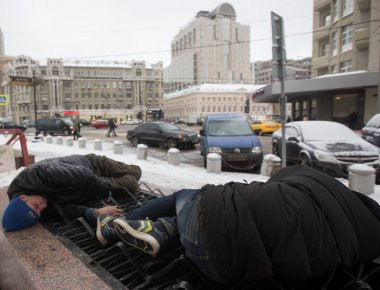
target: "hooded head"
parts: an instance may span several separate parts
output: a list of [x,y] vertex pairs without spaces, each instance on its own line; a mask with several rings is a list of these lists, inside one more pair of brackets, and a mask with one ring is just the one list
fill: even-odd
[[5,231],[14,231],[26,228],[38,222],[40,215],[41,211],[46,207],[46,199],[42,197],[37,195],[33,195],[29,196],[22,195],[14,198],[10,201],[4,212],[2,220],[2,224]]

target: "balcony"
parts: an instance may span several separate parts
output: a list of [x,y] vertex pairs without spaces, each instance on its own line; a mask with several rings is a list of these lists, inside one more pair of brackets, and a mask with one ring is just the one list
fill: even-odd
[[371,0],[357,0],[357,3],[360,10],[363,11],[369,10],[371,5]]
[[329,62],[328,61],[328,56],[320,56],[322,57],[313,58],[312,61],[312,65],[313,69],[317,69],[319,68],[328,66]]
[[325,9],[329,4],[330,6],[330,0],[314,0],[314,9],[316,10],[320,10]]
[[313,38],[315,40],[319,40],[324,38],[328,39],[330,34],[330,31],[329,26],[322,26],[324,27],[317,28],[314,33]]
[[358,50],[367,49],[369,46],[369,28],[364,28],[360,29],[357,29],[355,32],[355,43]]

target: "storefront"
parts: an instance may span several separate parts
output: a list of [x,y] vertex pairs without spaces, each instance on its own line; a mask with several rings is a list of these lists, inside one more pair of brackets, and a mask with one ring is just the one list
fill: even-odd
[[[380,111],[380,103],[377,95],[379,80],[379,73],[375,72],[351,72],[351,73],[327,75],[311,79],[287,81],[285,83],[285,91],[288,103],[290,103],[292,108],[290,116],[292,120],[328,120],[343,123],[347,123],[347,118],[353,111],[357,116],[357,121],[355,125],[355,129],[360,129],[367,120],[372,116]],[[254,94],[253,102],[260,103],[278,103],[280,94],[280,83],[274,83],[265,87],[259,92]],[[279,113],[279,105],[274,106],[274,114]]]

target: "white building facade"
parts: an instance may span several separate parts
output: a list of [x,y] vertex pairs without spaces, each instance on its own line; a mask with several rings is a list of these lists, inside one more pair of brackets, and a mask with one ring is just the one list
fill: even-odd
[[[228,84],[201,84],[203,85],[194,86],[174,93],[164,94],[163,101],[165,113],[165,118],[172,120],[182,120],[186,122],[195,117],[202,119],[207,115],[211,114],[232,113],[237,113],[246,114],[253,118],[258,118],[267,116],[273,114],[273,104],[266,104],[262,103],[254,104],[251,100],[252,93],[264,86],[257,85]],[[249,113],[245,113],[245,107],[249,100]]]
[[181,90],[188,87],[205,83],[236,83],[251,84],[254,79],[250,70],[250,27],[236,22],[236,14],[234,8],[229,4],[223,3],[210,12],[206,11],[199,11],[194,19],[179,32],[174,38],[171,44],[171,64],[164,69],[164,87],[165,92],[171,92]]

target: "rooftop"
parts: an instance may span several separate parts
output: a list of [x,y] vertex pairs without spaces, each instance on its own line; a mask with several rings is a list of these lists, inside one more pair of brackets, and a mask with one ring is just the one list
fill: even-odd
[[256,85],[236,84],[204,84],[200,85],[189,87],[183,90],[171,93],[164,94],[164,99],[169,99],[187,95],[194,93],[213,93],[217,92],[228,93],[236,93],[243,92],[252,93],[257,90],[265,86],[266,85]]

